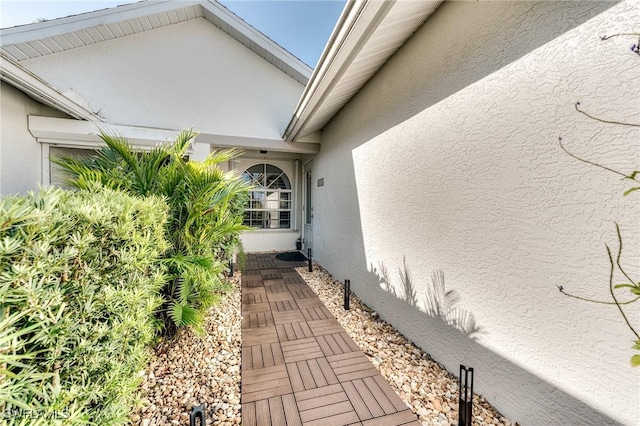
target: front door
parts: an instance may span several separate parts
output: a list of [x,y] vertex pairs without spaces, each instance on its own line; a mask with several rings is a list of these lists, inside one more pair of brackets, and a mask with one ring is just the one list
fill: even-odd
[[303,246],[305,254],[312,248],[313,232],[312,228],[313,220],[312,188],[312,160],[305,165],[303,170],[304,174],[304,231],[303,238],[304,244]]

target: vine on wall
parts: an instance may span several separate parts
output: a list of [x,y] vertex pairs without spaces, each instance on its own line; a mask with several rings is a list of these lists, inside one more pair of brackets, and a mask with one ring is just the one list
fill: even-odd
[[[559,285],[558,288],[565,296],[588,302],[616,306],[626,325],[635,337],[633,350],[640,352],[640,336],[637,325],[632,324],[625,310],[640,299],[640,280],[636,277],[632,277],[622,264],[623,252],[623,238],[617,221],[615,225],[617,238],[617,249],[612,249],[607,243],[605,246],[610,266],[608,281],[609,290],[612,301],[595,300],[566,292],[563,286]],[[595,162],[579,157],[568,150],[562,142],[562,137],[559,137],[559,143],[564,152],[576,160],[618,175],[632,185],[622,193],[625,197],[640,189],[640,170],[635,170],[630,173],[625,173]],[[576,102],[575,110],[593,120],[603,123],[622,126],[640,127],[640,124],[609,120],[593,115],[582,109],[580,102]],[[631,46],[631,51],[640,57],[640,33],[620,33],[601,37],[602,42],[617,37],[632,37],[637,38],[637,42]],[[635,367],[640,366],[640,353],[631,356],[631,365]],[[622,275],[621,283],[616,281],[616,277]],[[620,295],[621,292],[630,294]],[[635,259],[636,265],[639,260]]]

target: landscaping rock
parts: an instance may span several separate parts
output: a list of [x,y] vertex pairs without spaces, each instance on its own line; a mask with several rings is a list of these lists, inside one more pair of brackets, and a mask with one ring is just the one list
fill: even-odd
[[[132,425],[155,426],[176,424],[188,425],[191,406],[206,403],[207,425],[239,425],[241,421],[240,401],[241,315],[240,275],[236,274],[232,281],[232,289],[210,312],[205,335],[200,337],[187,330],[180,333],[174,340],[159,344],[146,370],[142,372],[143,382],[140,389],[142,407],[130,417]],[[306,266],[296,269],[385,378],[400,397],[425,425],[456,425],[458,417],[458,379],[382,319],[353,294],[351,298],[351,311],[344,311],[342,285],[316,263],[313,272],[309,273]],[[474,424],[508,426],[512,424],[480,396],[474,394]]]
[[[400,397],[419,418],[423,425],[457,425],[458,415],[458,379],[424,352],[382,319],[356,296],[352,293],[349,312],[343,309],[343,284],[337,281],[319,265],[314,263],[313,272],[309,273],[306,267],[295,268],[340,323],[386,379]],[[498,425],[507,426],[511,423],[481,397],[475,393],[473,409],[474,425]]]
[[173,340],[160,343],[156,348],[146,370],[142,372],[143,380],[139,391],[142,405],[130,418],[132,424],[141,426],[180,425],[188,425],[191,408],[195,405],[206,403],[206,417],[207,425],[240,425],[240,401],[241,315],[240,275],[236,274],[230,281],[232,288],[209,312],[205,335],[199,336],[188,330],[182,330]]

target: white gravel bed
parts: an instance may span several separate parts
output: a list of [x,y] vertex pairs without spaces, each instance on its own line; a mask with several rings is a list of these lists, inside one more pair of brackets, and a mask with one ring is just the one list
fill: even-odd
[[160,343],[155,349],[155,353],[144,372],[144,377],[140,389],[142,400],[142,407],[131,416],[131,423],[142,426],[165,425],[188,425],[191,408],[195,405],[206,403],[207,425],[237,425],[241,423],[240,411],[241,313],[240,275],[236,274],[230,281],[233,288],[210,311],[206,326],[206,335],[199,336],[188,330],[183,330],[174,340]]
[[[458,415],[458,379],[424,352],[378,316],[356,296],[352,294],[349,311],[343,310],[343,285],[318,265],[314,263],[313,273],[309,273],[307,267],[300,267],[296,269],[349,334],[413,412],[417,414],[424,425],[457,425]],[[475,425],[503,425],[508,426],[512,424],[479,395],[474,394],[473,414]]]

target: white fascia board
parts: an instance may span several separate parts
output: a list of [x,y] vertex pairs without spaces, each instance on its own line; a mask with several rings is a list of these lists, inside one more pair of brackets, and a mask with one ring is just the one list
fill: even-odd
[[38,101],[78,119],[93,121],[102,121],[102,118],[78,104],[55,89],[46,82],[34,74],[15,63],[3,54],[0,54],[0,78]]
[[231,12],[222,5],[214,1],[204,1],[200,3],[202,8],[217,16],[218,18],[244,35],[271,54],[287,64],[307,78],[309,78],[313,70],[302,61],[259,31]]
[[314,143],[300,144],[296,144],[279,139],[268,139],[226,135],[208,134],[202,133],[195,139],[199,143],[206,143],[213,146],[226,147],[236,147],[244,149],[259,150],[265,150],[273,152],[283,152],[303,154],[317,154],[320,150],[320,145]]
[[[67,146],[99,146],[103,145],[100,135],[100,129],[106,133],[125,137],[133,145],[141,147],[153,147],[163,142],[174,140],[181,130],[151,128],[82,121],[38,116],[28,116],[28,123],[29,131],[39,142]],[[268,139],[201,133],[195,138],[194,142],[224,147],[235,147],[243,149],[263,150],[307,154],[314,154],[319,152],[319,144],[292,144],[279,139]]]
[[129,126],[125,126],[68,119],[37,116],[28,116],[28,127],[30,132],[39,142],[54,143],[62,143],[68,145],[97,146],[103,144],[100,135],[101,130],[108,134],[126,137],[135,146],[154,146],[164,141],[172,140],[178,135],[179,131]]
[[311,115],[345,72],[358,53],[376,29],[378,25],[395,4],[395,0],[378,1],[358,0],[353,0],[348,2],[322,54],[318,64],[298,103],[291,120],[283,136],[284,140],[291,141],[295,140]]
[[192,6],[197,5],[213,14],[236,30],[307,78],[311,75],[312,69],[299,59],[215,1],[202,0],[198,1],[156,0],[152,1],[144,1],[52,20],[3,29],[0,30],[0,45],[5,46],[34,41],[81,30],[101,25],[105,25]]
[[201,3],[197,1],[153,0],[155,1],[142,1],[122,6],[55,19],[47,21],[8,28],[0,30],[0,44],[3,46],[43,39],[100,25],[104,25],[182,8]]

